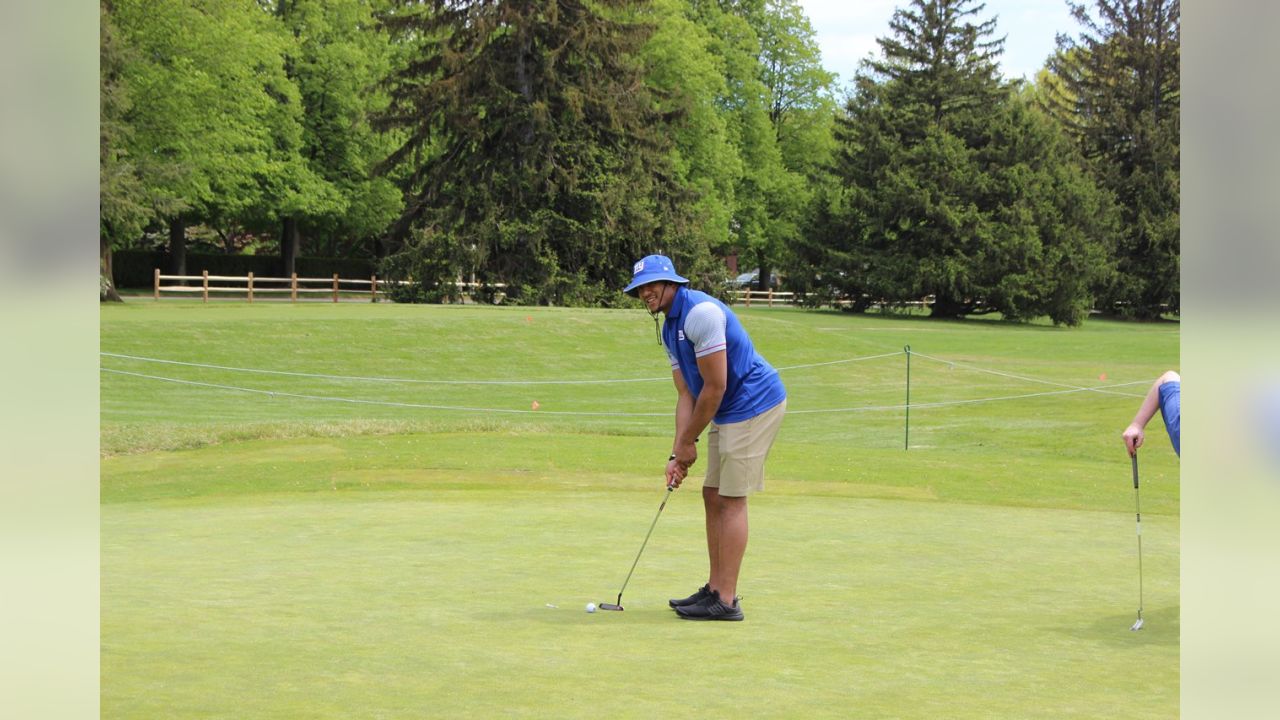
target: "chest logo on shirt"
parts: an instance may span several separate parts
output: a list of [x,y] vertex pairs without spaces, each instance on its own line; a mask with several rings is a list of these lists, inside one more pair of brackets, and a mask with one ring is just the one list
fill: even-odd
[[677,336],[679,341],[683,342],[685,339],[685,335],[683,329],[679,329],[677,332]]

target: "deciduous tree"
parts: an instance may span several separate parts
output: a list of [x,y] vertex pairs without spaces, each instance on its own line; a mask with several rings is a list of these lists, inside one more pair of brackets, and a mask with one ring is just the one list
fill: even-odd
[[128,148],[133,130],[125,120],[131,105],[128,87],[123,76],[125,65],[134,59],[133,51],[119,39],[106,2],[100,6],[100,173],[99,188],[100,210],[100,271],[102,300],[119,301],[112,270],[112,251],[121,244],[136,237],[151,217],[151,209],[148,205],[142,182],[130,157]]
[[372,176],[372,167],[392,149],[386,138],[372,130],[368,116],[386,103],[376,86],[389,71],[390,50],[386,34],[378,31],[370,2],[363,0],[269,0],[267,10],[276,16],[294,40],[286,54],[286,71],[299,90],[301,132],[298,151],[303,164],[332,190],[323,203],[312,203],[309,208],[295,201],[279,208],[282,264],[286,273],[291,272],[303,239],[310,237],[314,249],[333,256],[350,253],[360,247],[371,254],[375,249],[373,241],[398,215],[402,205],[399,191],[388,178]]
[[150,3],[137,0],[114,0],[112,16],[123,40],[136,49],[136,59],[126,64],[122,72],[133,101],[125,119],[133,129],[130,153],[157,216],[170,226],[170,271],[185,274],[185,226],[191,222],[227,223],[247,217],[278,217],[283,213],[318,210],[333,200],[332,188],[301,162],[302,110],[297,87],[284,72],[284,57],[292,41],[272,16],[255,5],[234,0]]

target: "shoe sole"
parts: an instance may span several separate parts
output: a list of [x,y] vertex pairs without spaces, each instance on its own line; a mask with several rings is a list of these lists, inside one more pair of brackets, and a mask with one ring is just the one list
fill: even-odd
[[692,616],[679,614],[679,617],[684,620],[697,621],[743,621],[745,616],[741,614],[734,616]]

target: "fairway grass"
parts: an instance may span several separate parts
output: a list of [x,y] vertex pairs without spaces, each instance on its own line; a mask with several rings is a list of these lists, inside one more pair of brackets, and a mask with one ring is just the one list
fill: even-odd
[[[613,602],[660,502],[673,392],[647,316],[638,311],[367,306],[302,307],[132,303],[103,309],[102,351],[121,355],[298,373],[286,377],[103,357],[102,366],[171,380],[102,374],[102,717],[116,718],[689,717],[1048,718],[1177,717],[1179,685],[1178,466],[1156,417],[1142,455],[1144,631],[1129,632],[1139,603],[1132,486],[1119,432],[1134,414],[1145,384],[1177,361],[1177,325],[1091,322],[1081,330],[758,309],[742,312],[744,323],[773,365],[800,366],[912,349],[947,362],[912,358],[912,402],[982,401],[912,410],[910,450],[903,450],[904,416],[887,408],[903,403],[905,356],[783,370],[791,399],[789,414],[770,459],[766,491],[751,502],[751,538],[740,586],[745,623],[678,621],[665,603],[706,581],[701,504],[693,482],[671,497],[623,598],[625,613],[584,613],[586,602]],[[591,385],[435,385],[356,380],[371,377],[467,380],[629,379],[637,382]],[[425,409],[414,404],[525,411],[533,400],[564,415]],[[1118,394],[1088,392],[989,400],[1105,384]]]

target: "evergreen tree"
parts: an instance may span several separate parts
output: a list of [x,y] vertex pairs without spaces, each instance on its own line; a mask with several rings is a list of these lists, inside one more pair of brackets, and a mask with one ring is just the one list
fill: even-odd
[[887,101],[914,114],[916,138],[923,137],[929,125],[943,126],[959,134],[966,131],[965,122],[974,120],[986,108],[1003,100],[1008,91],[999,74],[998,59],[1003,50],[1003,38],[993,38],[996,18],[973,23],[986,5],[973,0],[913,0],[907,8],[897,10],[889,23],[893,36],[877,39],[883,58],[871,60],[869,67],[876,76],[886,81]]
[[1089,283],[1107,271],[1105,249],[1112,217],[1108,201],[1076,167],[1074,153],[1052,124],[998,77],[999,40],[991,40],[995,20],[973,23],[972,18],[984,7],[969,0],[914,0],[910,8],[897,11],[891,24],[895,37],[879,40],[883,55],[856,78],[856,89],[836,130],[842,146],[835,171],[846,185],[822,217],[827,247],[805,250],[824,262],[825,279],[863,308],[871,299],[898,302],[933,296],[932,315],[950,317],[999,311],[1012,320],[1047,314],[1057,323],[1079,324],[1092,302]]
[[1048,85],[1049,108],[1071,130],[1099,183],[1115,194],[1122,210],[1124,229],[1115,252],[1119,272],[1103,292],[1103,307],[1146,319],[1179,309],[1180,218],[1180,2],[1176,0],[1096,0],[1096,18],[1081,4],[1071,4],[1073,14],[1084,29],[1077,40],[1059,35],[1059,51],[1049,64],[1059,82]]
[[378,124],[403,133],[405,140],[389,158],[386,167],[405,165],[407,206],[390,235],[404,245],[389,267],[425,281],[443,281],[474,271],[480,280],[507,283],[511,300],[530,303],[616,303],[634,258],[662,249],[683,261],[706,253],[695,242],[687,209],[688,192],[677,183],[671,163],[669,132],[678,118],[660,115],[639,54],[654,29],[636,17],[646,4],[619,0],[479,0],[472,2],[404,2],[382,22],[404,42],[420,43],[421,53],[390,78],[390,105]]

